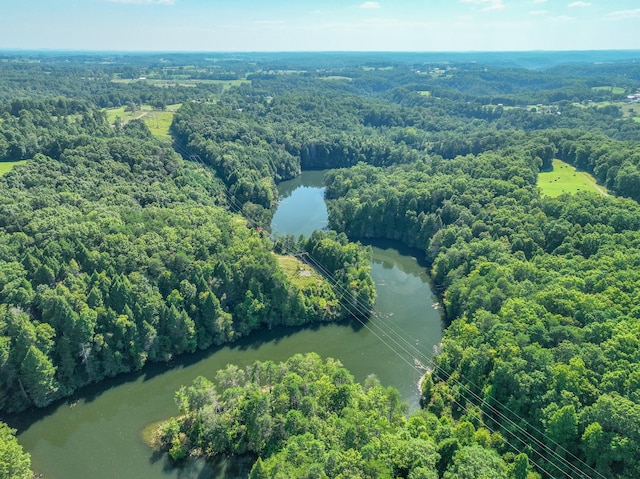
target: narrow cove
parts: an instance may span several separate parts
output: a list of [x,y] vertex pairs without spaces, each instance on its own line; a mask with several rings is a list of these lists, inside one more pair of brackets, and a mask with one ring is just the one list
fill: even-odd
[[[142,441],[141,432],[145,426],[175,414],[174,392],[200,375],[212,378],[217,370],[230,363],[243,367],[257,360],[282,361],[294,354],[315,351],[323,357],[337,357],[362,382],[369,374],[376,374],[384,385],[395,386],[412,408],[418,407],[418,376],[409,345],[418,348],[424,356],[430,356],[442,335],[440,315],[431,306],[436,300],[431,291],[427,272],[415,259],[387,245],[372,245],[372,275],[377,289],[376,312],[364,326],[356,324],[334,324],[295,329],[281,329],[256,333],[234,344],[178,359],[171,365],[150,365],[143,370],[84,389],[76,399],[18,418],[19,441],[32,456],[33,469],[49,479],[75,477],[110,478],[114,477],[159,478],[183,478],[246,477],[246,466],[242,462],[222,460],[212,463],[195,461],[180,468],[173,467],[165,455],[154,454]],[[273,220],[272,230],[279,234],[308,235],[315,229],[325,227],[327,222],[322,172],[305,172],[302,176],[279,185],[280,203]]]

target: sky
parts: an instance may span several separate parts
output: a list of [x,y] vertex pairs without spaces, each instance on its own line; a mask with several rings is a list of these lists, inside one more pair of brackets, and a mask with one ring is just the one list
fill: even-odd
[[136,51],[417,51],[504,51],[640,49],[640,0],[381,0],[377,1],[365,0],[0,0],[0,49],[26,49]]

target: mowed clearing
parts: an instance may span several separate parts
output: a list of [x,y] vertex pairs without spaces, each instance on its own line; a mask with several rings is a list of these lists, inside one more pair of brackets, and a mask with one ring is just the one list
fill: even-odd
[[156,137],[169,139],[170,137],[169,129],[173,120],[174,112],[172,111],[153,111],[144,116],[142,119],[149,129],[152,134]]
[[595,180],[588,172],[578,171],[572,165],[556,159],[552,161],[553,167],[552,171],[539,173],[537,183],[541,190],[543,195],[552,197],[556,197],[566,193],[573,194],[582,191],[595,191],[603,195],[608,195],[607,191],[605,187],[597,184]]
[[26,163],[27,160],[19,160],[21,161],[7,162],[0,162],[0,176],[1,176],[9,172],[14,166]]
[[133,111],[129,111],[124,107],[110,109],[106,109],[107,121],[113,125],[119,117],[123,125],[132,120],[141,119],[146,125],[150,131],[155,137],[167,139],[170,139],[169,129],[172,122],[175,111],[182,105],[178,104],[168,106],[166,110],[154,110],[150,105],[143,105],[139,110]]
[[310,267],[296,257],[288,256],[276,255],[279,264],[285,274],[292,284],[301,289],[319,284],[322,280],[322,277]]
[[635,121],[640,122],[640,103],[627,103],[622,108],[623,116],[626,118],[631,118]]

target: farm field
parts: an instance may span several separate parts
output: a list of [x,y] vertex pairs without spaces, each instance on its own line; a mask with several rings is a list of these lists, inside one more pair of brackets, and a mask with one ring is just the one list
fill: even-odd
[[627,118],[631,117],[636,121],[640,121],[640,103],[629,103],[622,106],[623,117]]
[[624,88],[610,85],[606,85],[608,86],[604,86],[592,87],[592,90],[601,91],[606,91],[610,92],[615,95],[620,95],[624,94],[625,90]]
[[573,194],[582,191],[596,191],[601,194],[606,195],[608,194],[605,187],[598,185],[593,177],[586,172],[578,171],[571,165],[557,159],[553,161],[553,170],[548,172],[541,172],[538,176],[538,185],[544,195],[556,197],[566,193]]
[[323,80],[336,80],[341,81],[339,80],[348,81],[353,81],[353,78],[344,76],[335,75],[331,75],[331,76],[322,77]]
[[110,124],[114,124],[118,117],[124,124],[132,120],[144,117],[148,113],[152,111],[151,107],[147,105],[143,105],[139,110],[133,111],[127,111],[125,107],[114,108],[106,110],[107,120]]
[[115,79],[111,81],[117,83],[133,83],[143,81],[158,87],[171,87],[176,86],[193,87],[199,84],[222,85],[223,91],[225,91],[232,87],[244,84],[251,84],[250,80],[243,79],[231,80],[211,80],[189,79],[174,79],[170,80],[158,79],[149,79],[145,80],[131,79]]
[[154,110],[150,105],[143,105],[139,110],[133,111],[126,111],[126,107],[115,108],[106,110],[107,119],[110,124],[114,124],[119,117],[123,124],[135,119],[142,119],[153,135],[159,138],[169,138],[169,128],[172,122],[174,113],[181,105],[179,104],[169,105],[164,111]]
[[640,103],[629,103],[625,101],[618,101],[614,102],[608,101],[604,101],[602,102],[593,102],[587,105],[579,103],[573,103],[573,105],[578,107],[585,108],[594,108],[608,106],[613,105],[619,108],[622,113],[622,118],[632,118],[636,121],[640,121]]
[[5,174],[11,170],[14,166],[26,163],[27,160],[19,160],[21,161],[9,162],[0,162],[0,176],[4,175]]

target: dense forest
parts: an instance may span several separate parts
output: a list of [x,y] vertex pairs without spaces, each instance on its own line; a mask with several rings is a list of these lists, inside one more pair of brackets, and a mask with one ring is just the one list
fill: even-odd
[[162,428],[161,441],[166,444],[172,459],[181,460],[191,451],[200,454],[253,454],[258,456],[249,476],[250,479],[303,477],[378,478],[408,477],[414,479],[452,479],[461,477],[526,478],[529,468],[526,455],[511,456],[507,464],[494,448],[503,446],[502,437],[479,425],[473,416],[456,421],[441,420],[432,412],[424,410],[416,412],[409,417],[396,389],[383,387],[375,377],[369,377],[363,385],[355,383],[349,372],[337,361],[330,358],[323,362],[319,356],[310,353],[292,357],[284,363],[256,362],[245,370],[232,365],[217,372],[215,380],[222,392],[212,382],[200,377],[191,386],[182,388],[175,394],[181,420],[172,419]]
[[[302,291],[283,274],[268,238],[258,230],[248,227],[245,219],[216,204],[223,191],[217,179],[193,163],[185,163],[174,151],[145,136],[144,124],[131,122],[120,132],[112,133],[103,121],[106,132],[101,136],[99,125],[92,132],[70,137],[70,144],[57,158],[38,153],[27,164],[2,177],[2,297],[3,369],[0,407],[11,412],[31,405],[42,406],[90,382],[142,367],[147,360],[166,361],[175,355],[232,341],[261,326],[335,320],[345,316],[326,281]],[[372,294],[366,270],[367,256],[335,235],[316,235],[304,245],[332,259],[331,274],[345,276],[346,287],[358,295],[361,282],[364,294]]]
[[[339,362],[311,355],[295,357],[282,364],[258,363],[246,371],[231,367],[176,393],[180,417],[169,422],[162,436],[171,457],[178,461],[188,455],[251,454],[257,459],[250,477],[510,477],[639,477],[640,465],[635,453],[640,445],[640,309],[640,121],[640,107],[625,100],[640,90],[638,63],[618,60],[609,69],[593,63],[543,63],[527,68],[488,57],[486,65],[467,58],[425,60],[416,55],[219,56],[215,62],[198,55],[99,56],[15,54],[0,57],[0,162],[22,162],[0,178],[0,406],[2,414],[46,405],[91,383],[180,355],[228,343],[261,328],[344,320],[355,312],[366,317],[375,300],[367,249],[352,241],[368,238],[394,240],[423,251],[443,307],[446,335],[422,384],[422,409],[409,417],[396,392],[373,379],[358,385]],[[267,229],[277,201],[276,184],[307,169],[326,169],[330,232],[316,232],[309,238],[270,238]],[[559,159],[591,174],[610,195],[586,191],[554,198],[542,194],[537,177]],[[9,428],[2,426],[0,462],[11,477],[28,477],[28,457],[21,452]],[[316,281],[301,284],[283,268],[283,260],[306,256],[317,261]],[[178,105],[166,134],[153,136],[145,111],[166,113],[167,105]],[[112,108],[131,118],[108,119]]]

